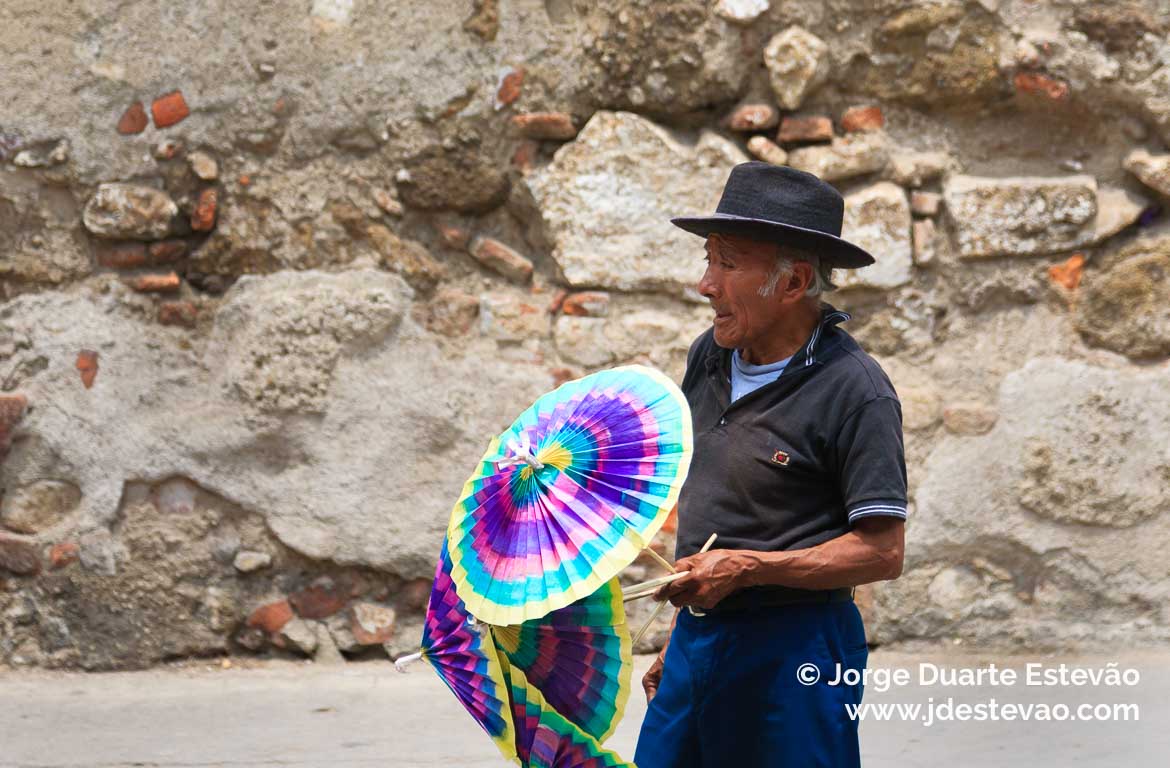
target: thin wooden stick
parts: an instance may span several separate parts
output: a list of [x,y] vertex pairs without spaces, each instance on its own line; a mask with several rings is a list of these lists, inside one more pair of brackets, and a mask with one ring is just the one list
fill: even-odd
[[647,547],[643,550],[670,573],[675,573],[676,571],[674,566],[651,548]]
[[[669,601],[663,600],[658,603],[648,619],[636,634],[632,640],[631,647],[635,647],[640,639],[641,639],[667,603]],[[718,536],[713,532],[709,538],[699,552],[702,553],[708,551]]]
[[652,594],[663,585],[668,584],[681,578],[689,573],[689,571],[683,571],[666,576],[646,581],[632,586],[623,592],[623,602],[626,602],[648,596]]

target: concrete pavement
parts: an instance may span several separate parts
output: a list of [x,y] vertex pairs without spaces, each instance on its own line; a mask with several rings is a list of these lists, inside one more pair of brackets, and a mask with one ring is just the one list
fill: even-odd
[[[402,676],[386,662],[323,666],[291,662],[263,662],[246,669],[201,665],[127,673],[84,674],[36,671],[0,672],[0,767],[11,768],[110,768],[114,766],[163,766],[173,768],[312,766],[418,768],[437,766],[487,767],[508,765],[434,674],[421,663]],[[1026,766],[1136,766],[1168,764],[1170,756],[1170,653],[1098,657],[923,656],[878,651],[871,653],[870,668],[892,676],[901,668],[909,680],[881,692],[882,681],[870,679],[862,704],[919,704],[918,721],[909,721],[910,710],[888,714],[893,720],[862,722],[861,733],[866,768],[934,768],[941,760],[963,768]],[[1020,706],[1137,703],[1141,720],[1057,722],[1012,721],[925,721],[927,704],[941,705],[949,696],[959,703],[986,704],[991,699]],[[1063,664],[1104,670],[1110,662],[1139,671],[1137,685],[1024,686],[1027,661],[1041,664],[1040,675]],[[922,662],[943,670],[988,670],[990,662],[1018,670],[1016,685],[986,680],[972,687],[943,679],[922,686]],[[638,685],[626,716],[608,746],[631,759],[646,703]],[[636,681],[649,664],[650,657],[636,659]]]

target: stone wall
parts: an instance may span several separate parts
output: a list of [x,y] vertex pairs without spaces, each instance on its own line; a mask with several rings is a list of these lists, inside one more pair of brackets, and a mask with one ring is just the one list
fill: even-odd
[[[437,0],[427,3],[326,0],[185,4],[9,0],[0,18],[0,453],[0,664],[100,669],[138,667],[179,657],[266,653],[357,659],[411,651],[448,510],[488,439],[554,383],[621,362],[646,362],[680,378],[689,343],[711,320],[693,286],[702,269],[701,241],[668,225],[667,217],[712,211],[729,167],[752,156],[813,171],[837,184],[846,198],[846,235],[878,255],[876,265],[842,276],[832,303],[855,314],[846,327],[883,363],[903,399],[911,502],[905,575],[859,591],[872,641],[887,644],[973,643],[986,648],[1072,649],[1170,640],[1170,574],[1160,549],[1170,544],[1170,233],[1163,210],[1170,192],[1170,3],[1055,0],[678,0]],[[656,573],[638,562],[626,578]],[[661,622],[643,650],[663,641]]]

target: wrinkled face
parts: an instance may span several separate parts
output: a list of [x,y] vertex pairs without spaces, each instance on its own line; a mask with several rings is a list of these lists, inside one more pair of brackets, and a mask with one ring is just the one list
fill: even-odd
[[698,284],[698,292],[708,299],[716,314],[714,321],[714,339],[719,346],[726,348],[744,348],[769,335],[777,325],[784,311],[784,303],[779,285],[775,294],[762,296],[761,291],[776,263],[776,245],[744,237],[713,233],[706,239],[706,270]]

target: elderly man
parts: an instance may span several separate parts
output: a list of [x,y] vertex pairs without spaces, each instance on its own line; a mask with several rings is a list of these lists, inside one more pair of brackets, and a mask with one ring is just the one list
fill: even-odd
[[[868,657],[864,626],[852,596],[854,586],[901,575],[906,489],[900,406],[893,386],[878,364],[838,325],[851,317],[820,301],[821,293],[832,289],[832,268],[858,268],[874,262],[870,254],[840,238],[843,199],[830,185],[795,169],[753,162],[733,168],[714,216],[672,219],[676,225],[706,238],[706,270],[697,287],[715,311],[713,326],[692,343],[682,386],[693,412],[694,457],[678,508],[677,569],[690,572],[657,593],[678,607],[668,643],[642,681],[649,703],[634,759],[639,768],[860,766],[857,724],[846,709],[861,702],[862,683],[838,681],[841,668],[863,671]],[[715,550],[698,552],[711,533],[719,534]]]

